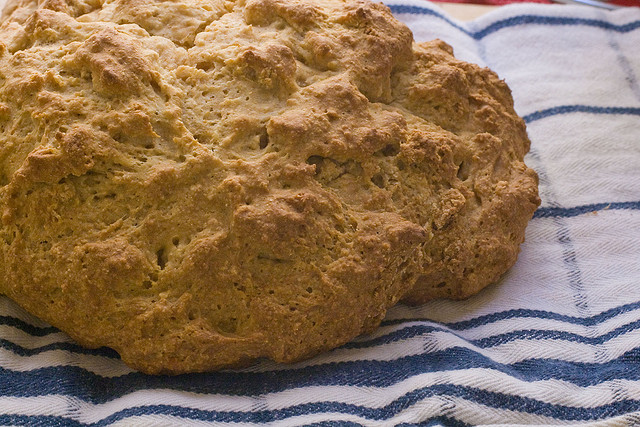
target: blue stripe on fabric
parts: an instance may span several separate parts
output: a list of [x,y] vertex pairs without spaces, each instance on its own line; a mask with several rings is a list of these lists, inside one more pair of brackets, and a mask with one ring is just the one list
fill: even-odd
[[[7,425],[38,427],[93,427],[106,426],[133,416],[166,415],[173,415],[173,413],[162,414],[158,414],[159,410],[157,406],[149,407],[131,408],[140,410],[127,413],[118,413],[116,417],[103,421],[87,424],[81,423],[77,421],[62,417],[46,416],[4,415],[0,415],[0,424]],[[434,419],[420,423],[413,423],[409,424],[405,423],[397,425],[404,427],[418,426],[431,427],[441,426],[450,427],[468,427],[470,425],[452,418],[438,417]],[[353,422],[343,421],[327,421],[318,423],[304,424],[309,427],[361,427],[362,424]],[[222,422],[227,420],[214,419],[217,417],[207,414],[206,418],[198,417],[198,411],[191,411],[191,417],[181,417],[201,421],[217,421]],[[174,412],[180,410],[187,409],[182,407],[168,407],[168,409]],[[148,409],[152,413],[146,413],[143,409]]]
[[0,368],[0,385],[3,396],[28,397],[52,394],[68,396],[96,404],[104,403],[140,390],[161,389],[197,393],[216,394],[248,397],[298,388],[317,386],[328,386],[387,387],[419,374],[477,368],[491,369],[527,382],[552,379],[560,380],[584,387],[612,380],[622,379],[640,381],[640,348],[636,348],[611,361],[600,363],[570,362],[553,359],[530,359],[510,364],[499,363],[484,355],[464,347],[454,347],[444,350],[403,357],[389,361],[370,360],[342,362],[262,372],[223,371],[215,373],[189,374],[174,376],[150,376],[135,372],[116,377],[103,377],[76,366],[54,366],[19,372]]
[[0,316],[0,325],[12,326],[21,330],[31,335],[40,337],[59,332],[59,330],[53,327],[41,327],[35,326],[15,317],[7,316]]
[[573,291],[573,300],[579,314],[584,315],[588,312],[588,297],[582,279],[582,274],[579,268],[575,248],[569,227],[566,223],[564,218],[557,217],[552,219],[557,228],[557,240],[560,244],[562,248],[562,261],[565,267],[568,281],[569,288]]
[[474,33],[473,37],[479,39],[483,38],[490,34],[502,29],[516,26],[525,25],[565,26],[588,26],[621,33],[626,33],[640,28],[640,21],[633,21],[626,24],[618,25],[605,21],[596,19],[565,17],[542,16],[536,15],[521,15],[494,22],[485,28]]
[[528,339],[535,340],[547,339],[568,341],[591,345],[598,345],[603,344],[610,340],[640,328],[640,319],[639,320],[623,325],[607,333],[594,337],[589,337],[571,332],[552,330],[538,330],[534,329],[509,332],[475,340],[469,341],[480,348],[488,348],[516,340]]
[[562,105],[534,112],[523,116],[523,120],[528,123],[548,117],[564,114],[580,112],[583,113],[599,114],[622,115],[640,115],[640,108],[632,107],[606,107],[582,105]]
[[[516,330],[479,339],[468,339],[455,333],[454,335],[471,344],[477,347],[485,349],[500,345],[517,340],[561,340],[580,343],[590,345],[596,345],[603,344],[610,340],[640,328],[640,319],[638,319],[599,336],[591,337],[565,331],[538,329]],[[442,332],[451,333],[451,331],[432,325],[412,325],[374,339],[348,343],[340,348],[367,348],[413,338],[436,332]]]
[[[463,340],[479,348],[488,348],[517,340],[529,339],[542,340],[548,339],[557,340],[562,340],[590,345],[603,344],[612,339],[640,328],[640,318],[599,336],[592,337],[564,331],[545,329],[536,329],[516,330],[479,339],[469,339],[446,328],[434,325],[410,325],[381,336],[372,339],[349,342],[340,347],[344,349],[361,349],[384,345],[417,337],[436,332],[442,332],[454,335]],[[109,348],[87,349],[73,343],[62,342],[50,344],[34,348],[25,348],[19,345],[0,338],[0,347],[11,351],[20,356],[30,356],[54,350],[61,350],[76,354],[87,354],[115,359],[119,357],[118,353]]]
[[415,423],[402,423],[397,425],[396,427],[435,427],[439,426],[452,427],[470,427],[471,425],[456,419],[444,416],[438,416],[421,422]]
[[595,19],[533,15],[520,15],[504,19],[494,22],[482,29],[475,31],[471,31],[458,25],[442,14],[430,9],[417,6],[407,5],[387,5],[394,14],[407,14],[430,15],[445,21],[453,27],[461,31],[475,39],[480,40],[488,35],[503,29],[523,25],[567,26],[588,26],[621,33],[626,33],[640,28],[640,21],[633,21],[626,24],[618,25],[602,20]]
[[305,424],[305,426],[310,427],[361,427],[361,424],[353,422],[337,421],[321,421],[323,422],[318,422],[309,424]]
[[[587,317],[588,313],[588,297],[582,279],[582,274],[578,265],[577,256],[571,236],[571,231],[567,223],[566,218],[560,217],[552,217],[552,221],[556,229],[556,238],[561,248],[561,256],[566,272],[567,285],[571,289],[574,303],[580,317]],[[559,207],[553,186],[548,178],[543,162],[539,161],[537,171],[540,177],[541,181],[549,183],[546,187],[546,198],[550,205],[554,207]],[[532,148],[529,154],[534,158],[540,159],[537,150]]]
[[613,50],[616,54],[619,64],[625,75],[630,88],[634,94],[635,98],[640,102],[640,87],[638,81],[631,64],[626,56],[615,38],[615,34],[609,33],[609,45]]
[[[482,390],[474,387],[446,384],[438,384],[417,389],[407,393],[383,407],[375,408],[340,402],[329,401],[298,404],[282,409],[250,411],[212,411],[163,404],[132,407],[121,410],[95,423],[87,424],[91,426],[106,426],[133,416],[156,415],[166,415],[187,419],[212,422],[224,422],[265,423],[281,421],[289,418],[322,413],[337,413],[345,415],[353,415],[370,420],[381,421],[389,420],[403,411],[421,401],[436,396],[453,397],[476,403],[491,408],[519,412],[549,417],[559,420],[574,421],[598,420],[618,416],[640,409],[640,400],[624,399],[611,403],[594,407],[575,407],[553,404],[526,397]],[[37,421],[39,417],[33,417],[33,421]]]
[[51,416],[43,415],[33,416],[10,414],[0,414],[0,425],[7,426],[47,427],[82,427],[87,425],[71,419],[59,416]]
[[[456,331],[461,331],[508,319],[521,318],[537,318],[587,326],[592,326],[617,316],[640,308],[640,301],[618,306],[589,317],[579,317],[560,314],[548,311],[525,309],[515,309],[483,315],[472,319],[452,323],[437,322],[447,328]],[[55,346],[62,343],[51,344],[33,349],[23,349],[8,341],[0,339],[0,346],[23,356],[30,356],[44,351],[55,350],[62,350],[92,354],[115,358],[118,354],[106,348],[87,350],[72,343],[65,343],[65,346]],[[587,205],[583,207],[571,208],[544,208],[544,211],[538,214],[539,217],[563,216],[571,216],[602,209],[624,209],[624,204],[607,204],[606,206],[596,205]],[[38,336],[60,332],[55,328],[38,328],[13,317],[4,316],[0,318],[0,325],[6,325],[15,327],[33,335]],[[425,317],[416,318],[404,317],[400,319],[384,320],[380,326],[391,326],[409,322],[432,321]],[[629,202],[633,204],[632,209],[640,208],[640,202]]]
[[85,354],[115,359],[120,358],[116,351],[109,348],[103,347],[96,349],[89,349],[74,343],[68,342],[59,342],[33,348],[26,348],[4,339],[0,338],[0,348],[8,350],[20,356],[33,356],[45,352],[58,350],[65,351],[76,354]]
[[409,14],[430,15],[438,18],[446,22],[451,26],[468,35],[475,38],[474,33],[466,28],[457,24],[446,16],[434,10],[417,6],[405,5],[387,5],[394,14]]
[[632,201],[628,202],[620,202],[602,203],[582,205],[569,208],[555,207],[546,207],[538,208],[534,213],[533,218],[542,218],[561,217],[565,218],[577,216],[585,214],[596,213],[602,210],[640,210],[640,201]]
[[[609,309],[593,316],[583,317],[564,315],[549,311],[525,309],[515,309],[483,315],[467,320],[448,323],[438,322],[450,329],[458,331],[469,329],[507,319],[522,318],[537,318],[558,321],[586,326],[592,326],[620,315],[640,308],[640,301],[637,301]],[[382,325],[392,325],[412,321],[419,321],[430,320],[423,318],[402,318],[404,319],[387,320],[382,322]]]

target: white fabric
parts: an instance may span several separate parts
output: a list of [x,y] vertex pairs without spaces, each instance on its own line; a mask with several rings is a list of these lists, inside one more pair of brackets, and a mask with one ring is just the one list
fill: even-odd
[[257,423],[288,426],[313,424],[382,426],[403,424],[440,425],[562,425],[619,426],[640,425],[640,8],[608,12],[585,7],[526,5],[505,6],[468,24],[454,20],[434,5],[420,0],[387,0],[395,15],[411,27],[417,40],[443,39],[453,46],[457,57],[494,69],[512,88],[517,111],[525,118],[533,147],[526,161],[539,173],[542,205],[529,225],[519,261],[501,282],[465,301],[436,301],[415,308],[399,305],[391,310],[379,331],[293,367],[264,362],[244,370],[173,377],[149,377],[130,370],[110,350],[83,350],[63,334],[31,316],[4,297],[0,297],[0,425],[249,425]]

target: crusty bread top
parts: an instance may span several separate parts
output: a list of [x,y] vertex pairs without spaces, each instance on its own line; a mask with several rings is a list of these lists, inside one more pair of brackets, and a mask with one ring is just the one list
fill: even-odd
[[7,4],[0,29],[0,291],[87,346],[111,346],[133,367],[149,373],[179,373],[242,365],[262,357],[291,362],[339,345],[377,326],[388,308],[402,298],[415,303],[442,296],[463,298],[494,281],[515,262],[526,224],[538,203],[536,174],[522,163],[529,146],[523,121],[515,114],[509,89],[492,71],[454,59],[450,47],[440,41],[414,45],[411,32],[381,4],[352,0],[153,1],[149,0],[16,0]]

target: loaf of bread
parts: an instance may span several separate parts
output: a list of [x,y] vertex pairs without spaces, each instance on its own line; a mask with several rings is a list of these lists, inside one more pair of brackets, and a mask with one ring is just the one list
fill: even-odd
[[143,372],[172,374],[244,366],[260,358],[290,363],[333,348],[377,327],[388,308],[401,300],[417,304],[435,298],[465,298],[498,279],[515,262],[527,223],[539,203],[536,174],[522,162],[529,145],[524,122],[515,114],[509,88],[490,70],[457,60],[445,42],[414,43],[411,31],[384,6],[363,0],[9,0],[0,27],[0,292],[88,347],[110,346],[132,367]]

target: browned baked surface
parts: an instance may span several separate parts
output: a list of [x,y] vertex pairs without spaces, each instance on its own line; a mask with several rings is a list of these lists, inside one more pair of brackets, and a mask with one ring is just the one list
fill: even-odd
[[72,335],[82,346],[112,346],[131,367],[150,373],[177,373],[243,365],[262,357],[289,363],[334,347],[376,327],[389,307],[401,299],[416,303],[437,297],[465,298],[495,280],[514,263],[526,224],[538,203],[536,174],[522,163],[529,144],[523,121],[515,114],[509,89],[492,71],[456,60],[444,42],[413,44],[411,32],[379,4],[353,0],[152,1],[148,0],[17,0],[8,4],[0,29],[0,290],[31,312]]

